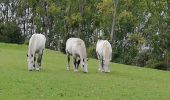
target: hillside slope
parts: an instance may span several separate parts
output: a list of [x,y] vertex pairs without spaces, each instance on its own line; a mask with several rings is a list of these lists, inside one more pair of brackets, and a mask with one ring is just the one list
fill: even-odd
[[73,66],[71,66],[71,70],[69,71],[66,70],[66,56],[62,53],[46,49],[44,53],[42,65],[43,65],[43,70],[38,72],[37,71],[29,72],[27,69],[27,56],[26,58],[27,50],[27,46],[23,45],[10,44],[0,43],[0,100],[55,100],[59,99],[64,100],[81,100],[85,99],[94,100],[170,100],[170,72],[151,69],[146,68],[142,68],[113,63],[109,66],[111,66],[111,73],[97,73],[98,65],[98,61],[93,59],[89,59],[89,73],[85,74],[80,71],[76,73],[73,72]]

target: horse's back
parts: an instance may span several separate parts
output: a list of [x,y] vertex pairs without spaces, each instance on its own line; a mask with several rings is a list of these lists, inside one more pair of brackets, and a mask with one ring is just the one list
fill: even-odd
[[69,38],[66,43],[66,44],[70,44],[70,45],[74,43],[74,44],[77,43],[82,43],[84,41],[79,38]]
[[101,55],[104,55],[106,53],[111,54],[112,52],[112,48],[110,43],[106,40],[98,40],[97,44],[96,45],[96,52]]
[[42,34],[33,34],[31,37],[29,42],[29,46],[30,48],[43,49],[45,48],[46,37]]
[[101,48],[103,48],[103,44],[105,40],[98,40],[96,46],[96,52],[103,52],[100,50],[104,50]]
[[84,41],[78,38],[69,38],[66,43],[66,52],[70,52],[71,54],[72,51],[77,49],[82,46],[85,47]]
[[37,41],[39,45],[41,45],[45,46],[46,39],[44,35],[42,34],[36,34],[37,36]]
[[103,47],[107,49],[105,50],[109,50],[109,53],[112,52],[112,48],[110,43],[106,40],[105,39],[104,46],[106,47]]

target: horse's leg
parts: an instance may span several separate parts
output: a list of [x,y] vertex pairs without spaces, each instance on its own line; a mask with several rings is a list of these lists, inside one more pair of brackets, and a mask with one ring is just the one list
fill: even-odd
[[43,50],[38,53],[38,57],[37,61],[38,65],[36,68],[36,70],[42,69],[41,68],[41,64],[43,52]]
[[102,59],[97,51],[97,55],[99,62],[99,66],[98,71],[101,72],[102,72]]
[[104,63],[103,58],[104,57],[100,56],[99,63],[99,72],[103,72],[104,70]]
[[101,72],[101,60],[99,58],[99,64],[98,71]]
[[78,69],[81,59],[78,59],[77,64],[77,69]]
[[34,53],[34,62],[33,67],[35,70],[36,65],[35,67],[36,58],[36,55]]
[[101,63],[101,72],[105,71],[104,70],[104,61],[102,56]]
[[108,68],[107,72],[110,73],[110,66],[108,64]]
[[68,60],[67,66],[67,70],[70,70],[70,56],[71,55],[67,54],[67,62]]
[[97,53],[97,57],[99,61],[99,65],[98,70],[100,73],[100,58],[98,52],[95,53]]
[[35,70],[36,64],[35,66],[36,58],[36,54],[34,54],[34,63],[33,67]]
[[76,66],[77,64],[76,57],[73,57],[74,68],[74,72],[78,71]]
[[103,66],[103,60],[101,59],[99,59],[99,70],[97,71],[102,72],[104,71]]

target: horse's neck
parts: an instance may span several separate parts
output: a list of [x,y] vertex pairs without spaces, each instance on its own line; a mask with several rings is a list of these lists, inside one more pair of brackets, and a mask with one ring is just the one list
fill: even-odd
[[28,51],[29,53],[34,55],[35,51],[36,51],[35,44],[36,43],[31,42],[31,44],[29,46],[29,50]]
[[33,54],[34,56],[35,50],[34,49],[30,48],[29,47],[28,54]]
[[81,45],[80,52],[80,57],[85,58],[86,58],[87,54],[86,53],[86,47],[83,45]]

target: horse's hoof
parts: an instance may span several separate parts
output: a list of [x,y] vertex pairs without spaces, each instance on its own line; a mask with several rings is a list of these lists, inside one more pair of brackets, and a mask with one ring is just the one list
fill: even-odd
[[98,70],[98,72],[101,72],[101,70]]
[[110,73],[110,69],[104,69],[103,71],[106,73]]
[[36,67],[36,71],[39,71],[41,69],[37,68]]
[[30,71],[34,71],[31,69],[27,70]]
[[70,69],[68,66],[67,68],[68,72]]
[[102,70],[98,70],[99,73],[102,73],[104,71]]
[[77,68],[76,70],[75,68],[74,72],[78,72]]
[[110,73],[110,70],[106,71],[104,72],[106,73]]

